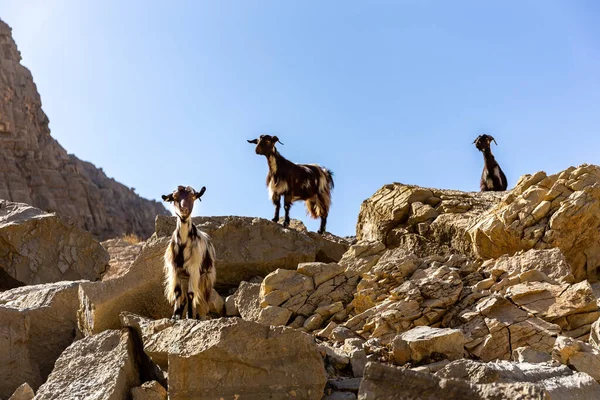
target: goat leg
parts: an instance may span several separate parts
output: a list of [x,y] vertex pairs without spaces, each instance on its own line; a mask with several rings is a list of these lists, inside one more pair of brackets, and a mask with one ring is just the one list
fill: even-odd
[[281,205],[280,204],[281,196],[279,195],[273,195],[272,199],[273,203],[275,206],[275,213],[273,218],[272,221],[277,223],[279,220],[280,209]]

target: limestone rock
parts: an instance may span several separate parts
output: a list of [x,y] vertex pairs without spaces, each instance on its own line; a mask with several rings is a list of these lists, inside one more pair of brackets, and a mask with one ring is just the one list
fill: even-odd
[[106,281],[86,283],[81,284],[79,296],[80,302],[80,309],[78,313],[78,324],[82,332],[86,335],[92,335],[108,329],[118,329],[120,325],[119,314],[124,311],[129,311],[143,316],[157,318],[171,317],[172,311],[164,296],[164,286],[163,257],[168,241],[167,237],[146,243],[140,254],[132,264],[126,274],[120,277]]
[[95,398],[101,399],[120,398],[127,398],[132,388],[140,385],[139,372],[136,363],[136,353],[131,335],[126,331],[109,330],[93,336],[77,341],[67,348],[56,362],[54,369],[46,382],[40,388],[35,396],[35,400],[54,399]]
[[31,400],[33,399],[35,395],[34,390],[30,387],[28,383],[24,383],[16,389],[16,390],[8,400]]
[[168,394],[166,390],[159,382],[155,381],[149,381],[151,382],[146,382],[139,387],[136,387],[131,390],[131,394],[132,400],[167,400]]
[[[500,361],[493,363],[485,363],[469,360],[459,360],[450,363],[434,375],[440,378],[461,381],[465,381],[471,384],[476,384],[479,388],[506,385],[503,387],[517,386],[521,385],[526,386],[533,385],[544,394],[538,398],[545,399],[596,399],[600,394],[600,385],[587,374],[575,373],[570,369],[561,365],[518,363],[513,363],[506,361]],[[507,394],[495,398],[514,398]]]
[[[428,241],[447,246],[465,252],[469,252],[470,244],[465,235],[470,219],[481,214],[499,202],[503,194],[494,192],[476,193],[467,193],[455,191],[422,188],[417,186],[395,183],[384,186],[361,205],[357,226],[357,240],[363,240],[380,241],[387,245],[406,243],[405,240],[419,240],[413,236],[419,236],[418,225],[427,221],[427,227]],[[429,254],[439,254],[438,250]],[[421,232],[425,233],[422,227]]]
[[55,362],[60,355],[75,339],[77,328],[76,320],[78,287],[83,281],[65,282],[21,287],[0,293],[0,398],[7,398],[24,382],[28,382],[36,390],[46,379],[52,370]]
[[290,310],[283,308],[275,306],[268,306],[265,308],[261,308],[257,321],[262,324],[274,326],[286,326],[292,314]]
[[549,278],[559,283],[573,283],[574,279],[569,265],[560,249],[554,248],[546,250],[534,250],[522,251],[510,256],[504,255],[496,259],[486,261],[482,266],[483,271],[488,273],[495,277],[497,281],[508,277],[517,276],[524,272],[534,270],[543,272]]
[[[299,263],[316,261],[329,262],[338,262],[349,246],[345,240],[328,235],[322,236],[315,233],[307,233],[285,228],[266,219],[246,217],[231,216],[229,217],[198,217],[192,219],[198,228],[210,235],[215,246],[217,258],[216,264],[218,285],[231,286],[236,286],[243,280],[247,281],[254,276],[265,276],[279,268],[295,270]],[[168,217],[159,215],[156,220],[156,237],[171,236],[176,224],[175,217]]]
[[261,284],[253,283],[242,281],[234,296],[236,308],[243,319],[249,321],[257,321],[261,311],[259,295],[261,287]]
[[101,243],[110,255],[109,267],[102,277],[102,280],[107,280],[117,278],[123,276],[128,272],[129,268],[133,262],[141,252],[144,244],[143,242],[133,243],[130,242],[121,238],[107,240]]
[[92,236],[73,225],[63,221],[56,216],[22,203],[16,203],[0,200],[0,240],[3,244],[0,248],[0,266],[12,277],[18,281],[26,284],[36,284],[78,279],[97,280],[106,269],[108,265],[109,255]]
[[505,254],[511,255],[520,250],[558,248],[563,252],[577,282],[587,278],[593,283],[597,280],[600,261],[600,167],[592,165],[583,165],[577,168],[572,167],[560,173],[548,176],[544,173],[539,173],[521,180],[509,195],[495,208],[480,216],[469,228],[469,235],[473,244],[472,249],[475,254],[483,259],[496,258]]
[[580,372],[583,372],[588,374],[597,381],[600,381],[600,351],[587,343],[563,336],[559,336],[556,341],[552,354],[554,359]]
[[600,350],[600,318],[594,322],[591,327],[591,331],[589,341],[597,350]]
[[552,360],[551,354],[544,352],[539,351],[527,346],[523,347],[520,347],[514,350],[513,351],[513,360],[517,362],[538,363],[544,363]]
[[225,302],[225,315],[229,317],[234,316],[239,316],[239,312],[236,306],[235,301],[235,295],[231,295],[226,297]]
[[455,360],[463,357],[465,341],[466,341],[462,331],[454,329],[448,329],[432,328],[428,326],[420,326],[412,329],[396,337],[392,343],[392,347],[395,363],[402,365],[410,361],[417,363],[430,358],[435,354],[451,360]]
[[365,400],[406,400],[410,399],[439,400],[471,399],[478,400],[514,399],[529,400],[549,399],[543,389],[531,383],[519,383],[515,384],[499,383],[477,385],[460,379],[445,379],[428,373],[412,371],[373,362],[367,364],[364,377],[359,390],[358,399]]
[[144,348],[147,354],[161,366],[168,357],[169,397],[173,399],[193,398],[198,399],[231,398],[235,395],[248,399],[287,398],[321,399],[325,385],[326,377],[322,360],[313,338],[304,333],[286,327],[271,327],[237,318],[222,318],[208,321],[182,320],[151,335],[144,342]]
[[[0,99],[0,192],[0,199],[29,204],[49,212],[56,212],[59,216],[72,219],[78,227],[89,231],[102,240],[131,233],[147,238],[153,231],[152,221],[156,214],[167,214],[161,203],[142,199],[131,189],[106,176],[102,170],[69,154],[50,136],[49,121],[41,106],[41,100],[30,71],[20,64],[21,56],[11,35],[11,29],[0,20],[0,42],[2,49],[0,60],[0,93],[4,94]],[[88,278],[82,276],[71,279]]]

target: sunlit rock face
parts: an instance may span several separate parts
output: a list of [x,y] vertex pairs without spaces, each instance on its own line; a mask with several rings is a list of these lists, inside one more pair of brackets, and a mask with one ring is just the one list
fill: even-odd
[[7,24],[0,20],[0,149],[0,199],[30,204],[45,211],[56,212],[61,216],[71,218],[78,226],[91,232],[101,240],[132,232],[145,238],[152,234],[155,214],[168,214],[162,204],[141,198],[131,189],[106,176],[101,169],[70,154],[50,135],[49,121],[41,106],[41,100],[30,71],[20,64],[21,57]]

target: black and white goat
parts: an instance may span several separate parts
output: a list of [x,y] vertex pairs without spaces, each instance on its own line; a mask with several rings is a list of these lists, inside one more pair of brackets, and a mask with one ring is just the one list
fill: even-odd
[[204,186],[198,193],[191,187],[178,186],[178,188],[170,194],[161,196],[164,201],[173,203],[177,218],[177,226],[172,236],[164,256],[165,294],[167,300],[174,308],[173,319],[182,319],[186,304],[188,308],[187,319],[196,318],[208,315],[210,298],[216,279],[215,258],[215,250],[209,236],[195,227],[191,218],[194,202],[204,194],[206,189]]
[[319,233],[325,233],[327,219],[331,202],[331,192],[334,187],[333,172],[314,164],[296,164],[281,156],[275,147],[276,142],[281,143],[277,136],[262,135],[257,139],[247,141],[256,145],[256,154],[263,155],[267,158],[269,170],[266,181],[270,196],[275,206],[275,213],[272,221],[277,222],[279,218],[281,196],[284,196],[284,203],[285,217],[283,226],[288,227],[290,222],[289,212],[293,201],[304,200],[309,214],[313,218],[321,218]]
[[477,149],[483,153],[484,159],[484,167],[480,183],[480,191],[505,191],[507,188],[507,180],[505,175],[496,160],[491,151],[491,142],[497,143],[493,137],[486,134],[484,134],[477,137],[473,143],[475,144]]

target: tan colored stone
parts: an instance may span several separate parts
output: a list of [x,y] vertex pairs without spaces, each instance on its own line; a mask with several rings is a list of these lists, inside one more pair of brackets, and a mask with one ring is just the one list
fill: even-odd
[[31,400],[33,399],[35,395],[34,390],[30,387],[28,383],[23,383],[21,386],[20,385],[8,400]]
[[140,253],[143,247],[144,242],[133,243],[122,238],[108,239],[100,244],[106,249],[110,256],[109,266],[107,270],[102,276],[102,280],[107,280],[117,278],[125,275],[128,271],[130,266]]
[[[265,276],[278,269],[296,270],[299,263],[310,262],[338,262],[349,246],[346,240],[330,235],[319,235],[313,232],[304,232],[285,228],[266,219],[247,217],[229,216],[227,217],[199,217],[193,218],[193,222],[197,227],[211,236],[216,251],[217,285],[236,286],[242,281],[250,281],[253,276]],[[156,236],[161,237],[170,236],[174,230],[176,225],[175,217],[157,216],[156,221]]]
[[0,267],[13,278],[25,284],[37,284],[79,279],[98,280],[108,266],[109,256],[106,251],[90,234],[71,224],[63,221],[54,214],[50,214],[25,204],[8,202],[0,199],[0,240],[3,244],[0,248]]
[[131,394],[132,400],[167,400],[168,394],[166,390],[159,382],[156,381],[144,382],[141,387],[136,387],[131,390]]
[[56,361],[65,348],[69,346],[77,335],[77,326],[78,288],[83,281],[62,282],[21,287],[0,293],[0,397],[6,399],[25,381],[35,390],[46,380],[52,370]]
[[495,208],[482,215],[472,223],[469,232],[473,252],[479,257],[485,259],[496,258],[506,254],[510,255],[521,250],[559,248],[572,268],[573,276],[577,282],[588,278],[592,283],[597,280],[597,270],[600,265],[600,194],[600,167],[592,165],[582,165],[548,177],[543,174],[534,181],[524,180]]
[[257,321],[261,310],[259,296],[261,285],[257,283],[251,283],[242,281],[234,296],[236,308],[242,318],[248,321]]
[[292,312],[288,309],[275,306],[268,306],[261,309],[258,317],[257,322],[267,325],[276,326],[286,326],[292,314]]
[[314,314],[307,318],[303,326],[308,332],[313,331],[319,328],[320,328],[324,321],[323,317],[319,314]]
[[288,293],[292,296],[306,292],[312,291],[314,288],[314,284],[311,278],[292,270],[278,269],[266,276],[261,285],[261,290],[260,294],[262,298],[271,292],[276,290],[280,290]]
[[321,356],[311,336],[293,329],[282,327],[271,327],[237,318],[223,318],[209,321],[182,320],[150,335],[144,341],[145,352],[161,366],[168,357],[169,399],[210,399],[230,397],[237,393],[241,398],[262,399],[267,397],[317,399],[322,397],[326,381],[326,376]]
[[578,340],[562,336],[558,336],[552,354],[553,359],[562,363],[580,372],[583,372],[588,374],[597,381],[600,381],[600,351],[589,344]]
[[426,326],[418,326],[400,335],[396,336],[392,343],[392,349],[395,363],[402,365],[411,361],[417,363],[429,358],[434,353],[442,355],[450,360],[458,359],[463,357],[464,347],[466,340],[463,333],[459,330],[453,329],[445,329],[433,328]]
[[265,295],[261,300],[261,307],[274,306],[278,306],[288,300],[292,296],[288,292],[281,290],[275,290]]
[[46,382],[39,389],[35,397],[36,400],[56,399],[95,398],[127,398],[132,388],[140,385],[139,375],[133,341],[129,332],[124,331],[109,330],[77,341],[66,349],[56,362],[54,369]]
[[120,326],[119,313],[127,311],[151,318],[163,318],[172,316],[172,310],[164,295],[164,286],[163,257],[168,241],[167,237],[154,241],[149,241],[144,247],[138,258],[134,261],[125,275],[118,278],[100,282],[82,283],[79,290],[80,307],[78,314],[78,326],[85,335],[92,335],[108,329],[118,329]]

